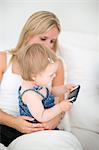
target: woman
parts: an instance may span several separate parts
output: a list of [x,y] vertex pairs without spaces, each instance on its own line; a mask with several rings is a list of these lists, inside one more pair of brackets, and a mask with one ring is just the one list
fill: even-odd
[[[56,52],[57,44],[57,40],[60,30],[60,24],[58,19],[53,13],[45,11],[39,11],[30,16],[23,28],[23,29],[20,35],[19,40],[16,46],[13,50],[10,51],[11,55],[10,65],[9,63],[7,66],[7,59],[9,59],[10,55],[6,53],[8,52],[0,52],[0,79],[1,83],[0,96],[0,109],[1,107],[0,116],[0,120],[1,124],[3,124],[7,126],[12,127],[10,132],[12,136],[12,128],[16,129],[15,134],[17,129],[19,131],[16,135],[15,138],[21,134],[19,132],[25,133],[29,133],[45,129],[52,129],[56,127],[60,120],[62,116],[60,115],[53,120],[55,121],[52,120],[43,124],[37,124],[37,125],[29,123],[28,121],[31,121],[31,118],[27,117],[15,117],[18,116],[17,101],[17,93],[15,93],[15,89],[17,89],[19,85],[20,82],[19,71],[15,55],[16,55],[17,51],[19,51],[21,47],[23,47],[28,44],[37,43],[43,44],[48,47],[52,49]],[[59,60],[59,66],[56,77],[53,82],[53,86],[61,85],[64,84],[64,73],[63,64],[61,60]],[[12,70],[13,71],[9,74],[8,75],[7,69],[7,68]],[[2,95],[2,91],[7,93]],[[9,98],[8,96],[9,92],[11,93]],[[63,98],[63,94],[60,98],[62,100]],[[5,126],[1,126],[2,130]],[[13,137],[8,143],[12,141]],[[3,138],[6,139],[6,144],[7,142],[7,138]],[[7,129],[6,133],[9,130]],[[10,83],[6,82],[10,81]],[[12,82],[12,86],[11,88],[11,84]],[[6,87],[4,86],[6,83]],[[6,94],[6,98],[4,95]],[[8,135],[8,136],[12,137],[9,135]],[[11,75],[12,72],[12,77]]]
[[[58,19],[53,13],[45,11],[39,11],[30,16],[23,28],[19,38],[19,40],[16,46],[13,50],[10,51],[10,54],[6,52],[0,52],[0,79],[1,83],[0,92],[0,110],[1,108],[0,115],[0,123],[3,125],[0,125],[1,129],[1,143],[2,143],[7,146],[13,140],[17,137],[21,135],[21,133],[31,133],[37,131],[48,129],[52,129],[56,127],[60,121],[62,117],[62,114],[49,121],[42,124],[34,124],[29,122],[33,119],[27,116],[19,117],[17,92],[16,92],[21,82],[20,74],[17,61],[16,54],[21,48],[28,44],[37,43],[43,44],[48,47],[52,49],[55,53],[56,52],[57,46],[57,39],[60,32],[60,24]],[[59,58],[59,67],[54,80],[52,84],[55,86],[64,84],[64,73],[63,64],[61,60]],[[64,96],[62,94],[59,99],[63,100]]]

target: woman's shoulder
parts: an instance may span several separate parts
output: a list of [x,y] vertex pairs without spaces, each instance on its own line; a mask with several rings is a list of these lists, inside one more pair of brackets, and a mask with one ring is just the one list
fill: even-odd
[[0,64],[6,62],[7,54],[7,52],[5,51],[0,51]]
[[6,59],[7,57],[7,55],[11,55],[10,52],[11,51],[5,50],[0,50],[0,57]]
[[7,51],[3,50],[1,51],[0,52],[0,56],[5,57],[7,53]]
[[3,51],[0,51],[0,68],[3,73],[6,69],[7,63],[7,53],[9,53],[5,50],[1,50]]
[[7,59],[10,58],[11,58],[12,54],[11,55],[10,51],[6,50],[2,50],[1,52],[0,50],[0,61],[2,58],[2,61],[6,61],[7,63]]

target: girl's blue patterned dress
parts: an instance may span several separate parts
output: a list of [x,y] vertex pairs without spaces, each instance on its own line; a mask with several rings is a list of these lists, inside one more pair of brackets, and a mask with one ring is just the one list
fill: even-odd
[[[25,90],[26,91],[21,92],[21,85],[18,91],[19,96],[18,97],[19,101],[19,105],[20,115],[23,116],[29,116],[33,117],[28,108],[27,105],[24,104],[22,100],[22,98],[23,94],[27,92],[28,91],[33,91],[37,93],[42,96],[42,103],[45,109],[47,109],[53,107],[55,105],[54,100],[55,102],[55,97],[54,96],[48,89],[47,87],[46,90],[46,94],[47,92],[46,96],[42,95],[40,92],[40,90],[44,87],[38,86],[34,86],[33,88]],[[35,119],[31,122],[36,123],[39,122],[34,118]]]

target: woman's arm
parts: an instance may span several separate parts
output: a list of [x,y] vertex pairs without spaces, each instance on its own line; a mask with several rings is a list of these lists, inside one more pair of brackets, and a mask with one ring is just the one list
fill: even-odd
[[2,111],[1,109],[0,111],[0,124],[4,124],[5,125],[13,128],[17,130],[22,133],[30,133],[42,130],[44,130],[44,128],[42,124],[38,123],[39,124],[34,124],[27,121],[32,121],[33,119],[33,118],[26,116],[19,117],[15,117]]
[[[14,128],[19,131],[23,133],[29,133],[37,131],[42,130],[44,129],[42,124],[33,124],[27,121],[27,120],[31,121],[33,119],[29,117],[15,117],[6,113],[7,112],[3,112],[3,110],[0,110],[0,124],[3,124],[10,127]],[[7,66],[6,52],[0,52],[0,82],[2,82],[2,78]]]
[[6,56],[6,52],[0,52],[0,84],[3,76],[4,71],[5,72],[7,65],[6,60],[7,62]]
[[[59,59],[58,62],[59,62],[58,69],[56,73],[56,77],[54,79],[52,84],[52,88],[56,86],[59,86],[64,85],[64,68],[63,63],[61,59]],[[64,94],[61,94],[57,97],[59,97],[59,101],[65,100],[64,99]]]

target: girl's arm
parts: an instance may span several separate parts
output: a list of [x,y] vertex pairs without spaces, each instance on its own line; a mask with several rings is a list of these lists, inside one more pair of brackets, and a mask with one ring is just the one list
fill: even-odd
[[36,93],[32,91],[29,91],[23,96],[23,100],[27,106],[28,106],[29,110],[34,118],[40,122],[43,122],[48,121],[52,119],[63,112],[70,110],[72,104],[68,101],[65,101],[65,100],[48,109],[44,109],[44,105],[43,107],[41,96],[40,96]]
[[[63,63],[61,59],[59,59],[59,66],[57,71],[56,76],[53,81],[52,88],[54,94],[57,95],[58,95],[58,100],[55,102],[58,103],[63,100],[64,100],[64,93],[58,94],[59,88],[56,90],[57,86],[58,87],[61,86],[65,85],[64,84],[64,67]],[[62,113],[58,115],[53,119],[52,119],[49,121],[43,123],[46,130],[47,129],[54,129],[56,126],[57,128],[57,126],[63,117],[65,115]],[[54,87],[55,87],[56,87],[55,89]]]
[[[55,87],[61,86],[64,85],[64,67],[63,63],[61,59],[59,59],[59,65],[56,75],[56,77],[54,78],[52,86],[53,86],[52,89]],[[45,129],[54,129],[56,126],[57,128],[57,126],[63,117],[63,113],[59,114],[61,115],[57,115],[54,119],[51,119],[51,120],[44,123],[43,122]],[[59,99],[55,102],[58,103],[63,100],[64,100],[64,94],[63,93],[59,94],[58,93],[57,91],[56,96],[57,94],[59,98],[57,98]],[[53,91],[54,95],[55,93],[55,88]]]
[[70,92],[75,86],[74,84],[68,84],[66,85],[56,86],[52,88],[52,92],[56,97],[66,93],[66,92]]
[[[29,133],[41,130],[45,129],[44,128],[42,124],[34,124],[27,121],[28,119],[29,121],[34,120],[30,117],[24,117],[26,116],[20,117],[15,117],[11,115],[6,113],[7,112],[3,112],[0,108],[0,124],[3,124],[10,127],[14,128],[19,131],[23,133]],[[7,66],[6,52],[0,52],[0,82],[2,82],[2,78]]]

